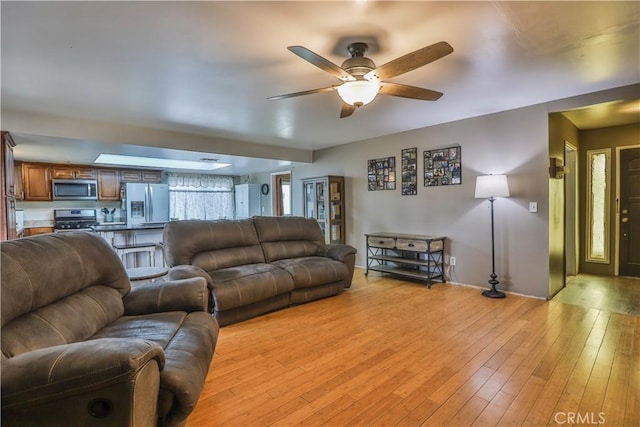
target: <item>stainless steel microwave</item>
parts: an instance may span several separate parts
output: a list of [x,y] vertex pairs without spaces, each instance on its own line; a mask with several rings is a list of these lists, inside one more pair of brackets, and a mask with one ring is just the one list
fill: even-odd
[[84,180],[62,179],[52,179],[53,200],[90,200],[97,201],[97,180]]

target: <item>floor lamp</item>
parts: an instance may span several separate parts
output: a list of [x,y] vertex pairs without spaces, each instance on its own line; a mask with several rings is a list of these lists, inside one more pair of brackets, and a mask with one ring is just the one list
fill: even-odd
[[491,240],[492,270],[488,283],[492,286],[490,290],[486,290],[482,292],[482,296],[493,298],[506,298],[506,293],[496,290],[496,285],[499,284],[495,270],[495,254],[494,231],[494,222],[493,205],[496,197],[509,197],[509,189],[506,175],[486,175],[482,176],[478,176],[476,180],[475,198],[488,198],[491,209]]

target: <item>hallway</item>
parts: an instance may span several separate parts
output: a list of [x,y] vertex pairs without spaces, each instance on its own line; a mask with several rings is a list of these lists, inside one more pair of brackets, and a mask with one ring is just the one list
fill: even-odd
[[559,292],[552,300],[558,302],[609,311],[615,313],[630,314],[640,317],[640,278],[592,275],[588,274],[578,274],[580,275],[567,277],[567,286]]

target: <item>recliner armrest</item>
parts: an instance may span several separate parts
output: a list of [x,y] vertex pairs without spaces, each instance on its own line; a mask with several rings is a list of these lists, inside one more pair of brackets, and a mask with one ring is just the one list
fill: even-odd
[[349,255],[355,255],[357,251],[354,247],[344,244],[325,244],[318,247],[316,254],[318,256],[322,256],[331,258],[338,261],[344,262],[346,257]]
[[137,315],[161,312],[176,311],[192,312],[197,311],[201,311],[210,312],[210,293],[208,290],[206,280],[201,277],[192,277],[187,279],[163,281],[154,282],[150,284],[131,288],[130,292],[124,299],[125,315]]
[[76,343],[54,346],[28,352],[9,359],[2,360],[1,365],[2,410],[16,410],[43,405],[49,402],[62,400],[70,396],[106,388],[114,384],[129,382],[152,359],[156,360],[160,369],[164,368],[164,352],[160,345],[149,340],[126,338],[100,338]]
[[200,277],[204,278],[207,282],[208,287],[211,289],[213,288],[213,283],[211,278],[209,274],[201,268],[196,266],[190,265],[178,265],[169,269],[168,274],[168,280],[177,280],[196,277]]

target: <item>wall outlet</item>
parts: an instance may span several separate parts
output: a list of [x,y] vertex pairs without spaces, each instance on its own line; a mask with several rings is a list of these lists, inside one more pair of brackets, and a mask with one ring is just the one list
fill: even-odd
[[538,211],[537,202],[529,202],[529,212],[534,213],[536,213]]
[[452,266],[455,266],[456,264],[456,258],[454,257],[450,257],[450,262],[448,263]]

